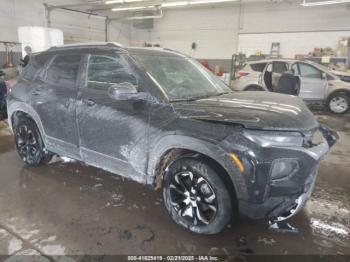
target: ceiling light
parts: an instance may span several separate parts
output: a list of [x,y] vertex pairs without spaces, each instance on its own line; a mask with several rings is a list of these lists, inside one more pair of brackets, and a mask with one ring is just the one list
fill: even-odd
[[189,3],[190,5],[205,4],[215,3],[230,2],[239,1],[237,0],[198,0],[196,1],[190,1]]
[[140,10],[148,8],[149,8],[151,7],[139,6],[137,7],[124,7],[118,8],[114,8],[111,10],[116,12],[120,11],[124,11],[135,10]]
[[311,2],[307,2],[304,0],[304,2],[300,5],[307,7],[313,6],[317,6],[328,5],[335,4],[350,3],[350,0],[335,0],[325,1]]
[[114,4],[123,3],[138,2],[142,2],[145,0],[109,0],[104,3],[106,4]]
[[186,6],[190,3],[187,1],[175,1],[173,2],[166,2],[161,4],[161,7],[175,7],[182,6]]

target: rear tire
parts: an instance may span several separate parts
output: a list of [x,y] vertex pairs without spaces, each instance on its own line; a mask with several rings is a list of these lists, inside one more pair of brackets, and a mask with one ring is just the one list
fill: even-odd
[[25,163],[30,166],[38,166],[45,163],[49,162],[52,158],[52,153],[46,151],[41,135],[34,121],[30,119],[26,118],[21,118],[15,126],[14,129],[14,134],[16,147],[19,155],[24,162]]
[[331,112],[337,114],[342,114],[346,113],[349,109],[350,105],[350,101],[349,96],[348,96],[344,93],[339,92],[332,94],[328,100],[328,107]]
[[232,211],[232,207],[230,195],[225,185],[217,172],[212,167],[202,160],[190,157],[184,157],[174,161],[168,168],[163,179],[163,196],[165,205],[169,213],[174,221],[181,226],[195,233],[209,235],[218,233],[224,229],[231,219]]

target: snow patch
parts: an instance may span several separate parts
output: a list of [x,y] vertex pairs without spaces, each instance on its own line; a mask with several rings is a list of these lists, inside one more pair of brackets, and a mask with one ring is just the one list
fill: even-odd
[[22,249],[22,241],[16,238],[12,238],[9,243],[8,248],[8,254],[11,255],[16,252]]

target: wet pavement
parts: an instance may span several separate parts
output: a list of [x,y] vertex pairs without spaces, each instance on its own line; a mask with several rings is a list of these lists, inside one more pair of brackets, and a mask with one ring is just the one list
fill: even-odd
[[19,158],[13,144],[13,139],[4,123],[0,123],[0,254],[8,255],[19,254],[41,254],[44,258],[60,260],[60,255],[143,254],[203,254],[221,254],[231,256],[250,254],[316,254],[323,255],[350,254],[350,116],[335,116],[318,113],[319,120],[338,131],[340,136],[340,141],[331,151],[322,163],[314,192],[305,209],[289,221],[299,229],[300,233],[277,233],[268,230],[266,222],[242,220],[237,224],[231,225],[223,232],[214,236],[199,236],[183,230],[173,222],[164,207],[161,193],[141,185],[92,167],[66,159],[56,158],[50,164],[36,168],[26,167]]

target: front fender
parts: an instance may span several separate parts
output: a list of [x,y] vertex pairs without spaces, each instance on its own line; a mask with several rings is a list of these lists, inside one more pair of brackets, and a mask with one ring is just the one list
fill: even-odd
[[162,137],[158,140],[150,150],[150,155],[148,163],[147,174],[147,184],[153,184],[157,175],[157,168],[159,161],[164,154],[168,151],[172,149],[184,149],[196,152],[206,156],[212,159],[218,163],[229,175],[234,187],[235,191],[242,196],[247,194],[245,188],[237,188],[236,185],[241,183],[236,183],[240,178],[236,167],[229,158],[228,153],[221,147],[217,144],[203,140],[192,137],[174,134],[170,134]]

